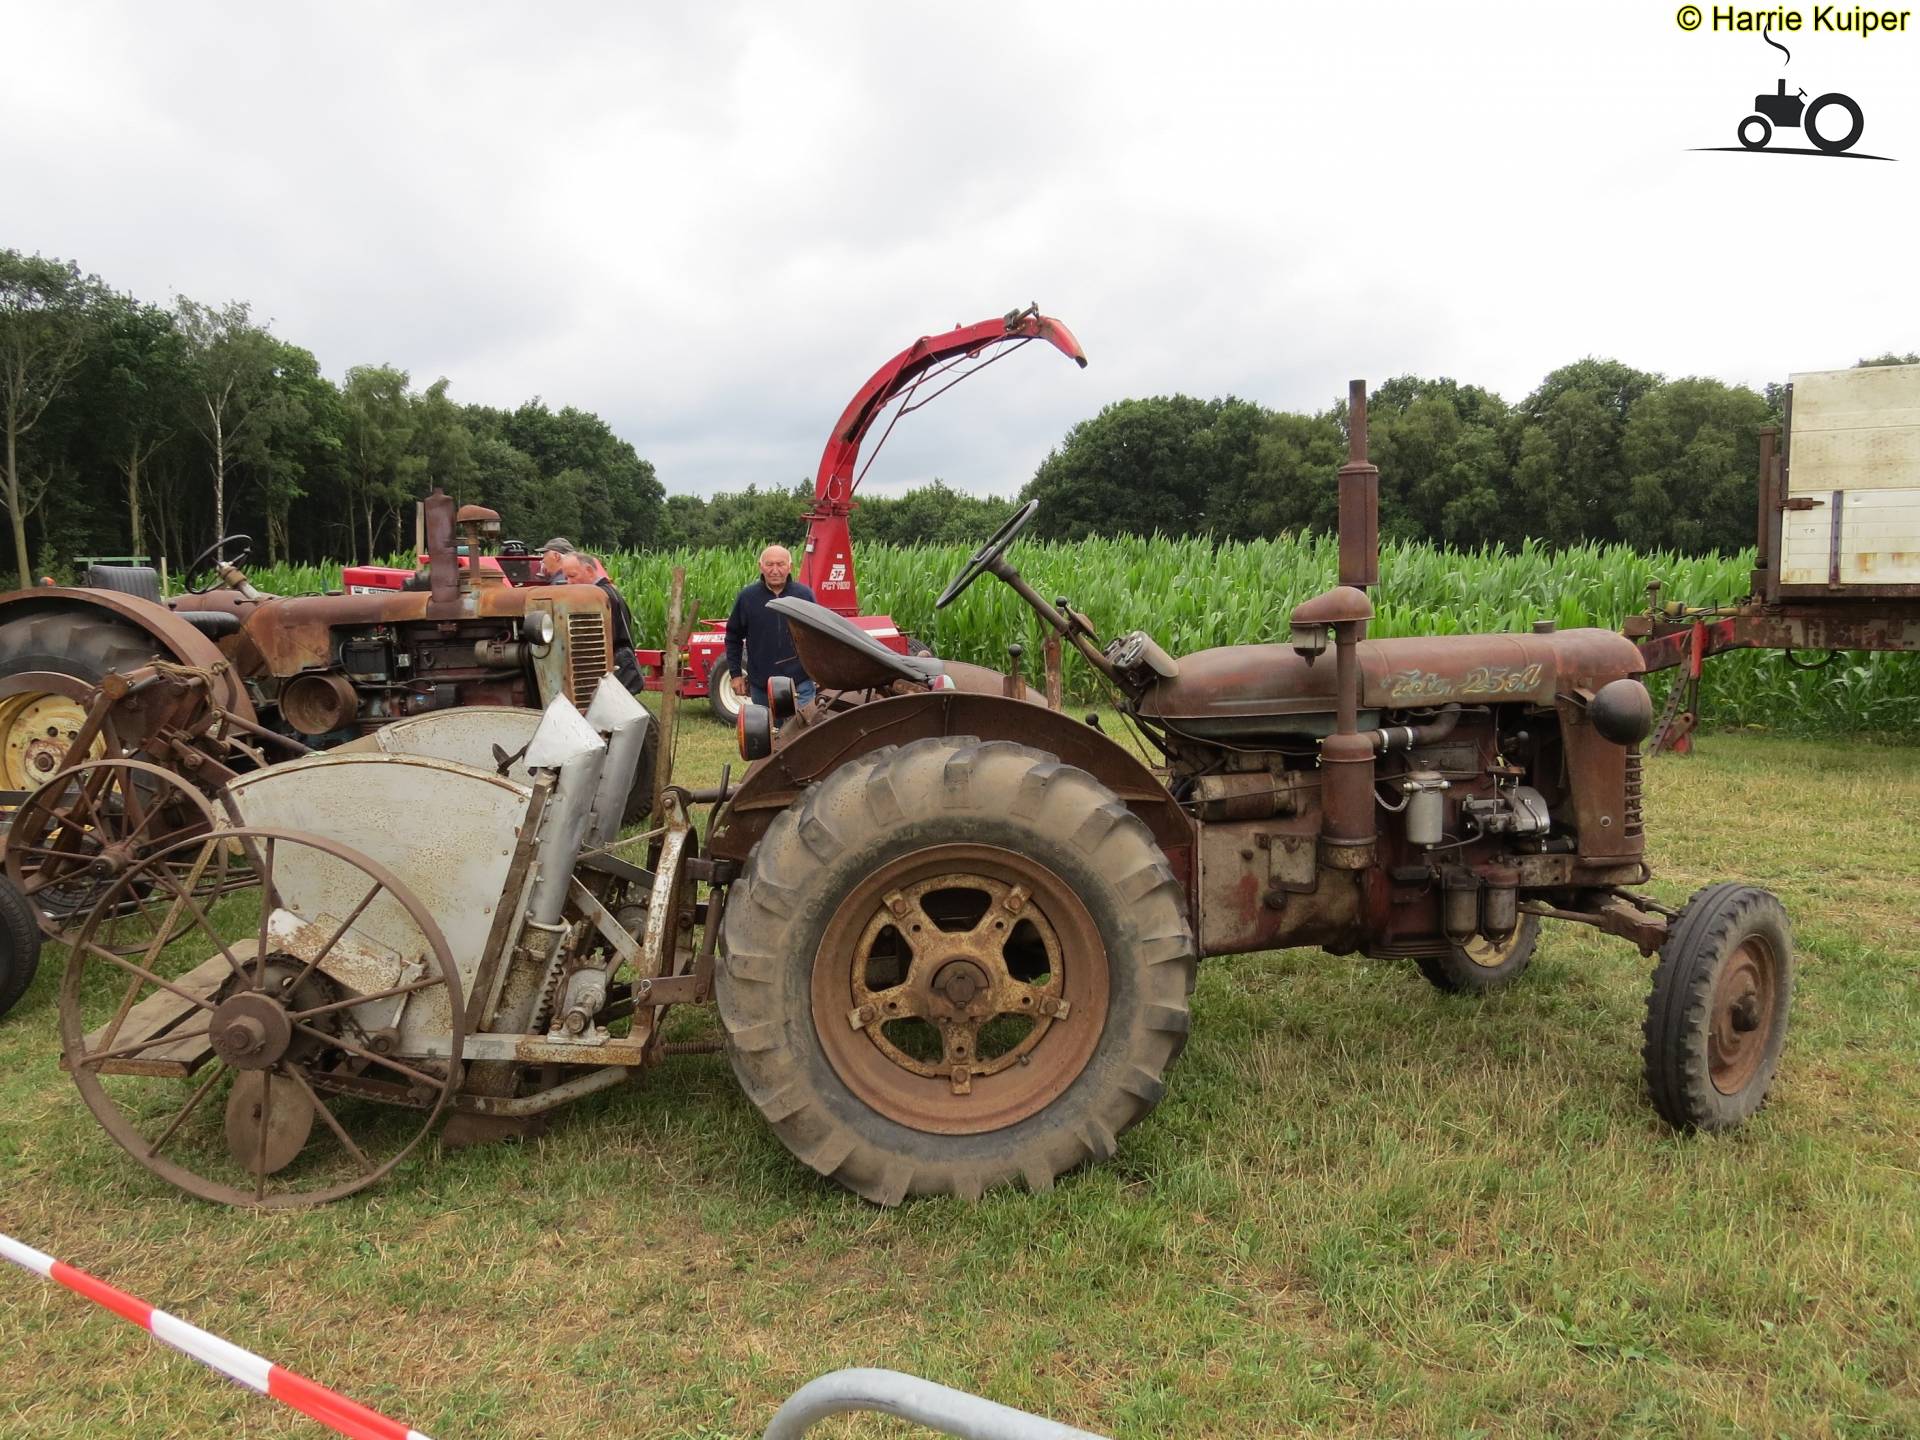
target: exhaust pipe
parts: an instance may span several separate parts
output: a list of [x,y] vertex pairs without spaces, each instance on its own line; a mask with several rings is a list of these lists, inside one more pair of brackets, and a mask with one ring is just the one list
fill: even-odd
[[587,833],[589,842],[596,847],[610,844],[617,838],[652,720],[650,712],[611,674],[601,677],[584,719],[589,728],[607,737],[607,750],[593,805],[592,819]]

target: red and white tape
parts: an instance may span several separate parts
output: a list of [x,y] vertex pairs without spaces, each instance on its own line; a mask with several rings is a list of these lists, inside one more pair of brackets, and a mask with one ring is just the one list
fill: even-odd
[[0,1233],[0,1257],[59,1284],[146,1329],[154,1337],[236,1381],[296,1409],[352,1440],[430,1440],[423,1434],[139,1300],[86,1273]]

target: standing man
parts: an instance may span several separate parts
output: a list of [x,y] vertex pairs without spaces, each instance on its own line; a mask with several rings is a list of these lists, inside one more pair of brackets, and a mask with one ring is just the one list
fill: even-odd
[[634,651],[630,611],[624,599],[595,556],[570,551],[561,555],[562,567],[561,583],[597,586],[606,596],[610,605],[614,674],[630,693],[639,693],[644,687],[644,676],[638,666]]
[[568,583],[565,573],[565,558],[576,553],[575,547],[564,537],[557,536],[542,544],[540,558],[540,575],[534,583],[549,584]]
[[794,680],[798,707],[812,702],[817,688],[798,661],[787,620],[767,608],[770,601],[783,595],[811,601],[815,598],[808,586],[791,579],[792,555],[783,545],[771,544],[759,556],[760,579],[739,591],[726,625],[726,658],[734,694],[749,697],[754,704],[767,705],[767,681],[777,674]]

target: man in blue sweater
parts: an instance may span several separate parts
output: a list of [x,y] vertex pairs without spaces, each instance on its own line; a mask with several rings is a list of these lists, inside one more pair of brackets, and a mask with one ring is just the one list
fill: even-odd
[[726,662],[735,694],[749,697],[754,704],[767,705],[767,683],[773,675],[786,675],[795,681],[797,705],[804,706],[813,700],[816,688],[797,658],[788,622],[767,606],[771,600],[785,595],[811,601],[815,598],[808,586],[791,579],[792,559],[785,546],[769,545],[759,556],[760,579],[739,591],[726,625]]

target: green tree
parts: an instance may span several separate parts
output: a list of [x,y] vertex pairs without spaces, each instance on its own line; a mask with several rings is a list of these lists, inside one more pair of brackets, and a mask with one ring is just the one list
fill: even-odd
[[899,496],[861,499],[853,523],[855,540],[891,544],[976,544],[990,536],[1013,512],[1013,502],[996,497],[976,497],[954,489],[939,479],[911,489]]
[[183,296],[177,301],[177,325],[186,347],[193,394],[187,411],[209,448],[212,484],[213,528],[216,537],[226,534],[228,469],[236,451],[272,394],[277,345],[267,329],[252,323],[249,304],[237,301],[218,307],[204,305]]
[[[381,525],[397,514],[403,491],[403,466],[415,433],[408,373],[390,366],[359,366],[349,370],[341,392],[342,454],[350,514],[360,523],[366,561],[376,559],[376,511],[382,512]],[[402,536],[395,534],[395,549],[402,545]]]
[[1033,527],[1036,537],[1072,540],[1100,534],[1189,534],[1210,530],[1209,502],[1216,490],[1240,491],[1252,471],[1265,413],[1260,407],[1232,397],[1203,401],[1182,394],[1116,402],[1071,429],[1062,444],[1045,458],[1020,497],[1042,502]]
[[61,456],[44,454],[31,473],[23,469],[23,444],[41,422],[51,404],[62,395],[83,364],[102,286],[96,277],[82,275],[75,264],[22,254],[0,249],[0,426],[4,426],[4,470],[0,472],[0,503],[10,519],[17,570],[23,587],[33,582],[25,529],[27,517],[38,507]]
[[1753,542],[1759,427],[1767,421],[1767,400],[1750,389],[1696,376],[1668,382],[1646,392],[1632,405],[1622,436],[1622,455],[1629,475],[1621,531],[1643,550],[1661,546],[1691,553],[1734,552]]
[[1381,472],[1381,534],[1400,539],[1426,539],[1451,546],[1468,547],[1509,538],[1506,495],[1510,474],[1504,439],[1509,414],[1503,401],[1489,391],[1442,377],[1434,381],[1406,375],[1387,381],[1368,399],[1369,452]]
[[1244,474],[1228,476],[1216,486],[1209,503],[1212,533],[1220,538],[1245,540],[1307,530],[1331,531],[1337,527],[1337,471],[1346,458],[1347,448],[1341,414],[1331,411],[1314,416],[1275,411],[1264,416],[1254,444],[1252,464]]
[[1626,418],[1634,403],[1661,383],[1658,376],[1612,361],[1590,357],[1552,372],[1514,411],[1512,491],[1507,511],[1514,525],[1509,540],[1531,537],[1560,545],[1631,538],[1633,523],[1621,524],[1628,514],[1627,468],[1623,453]]

